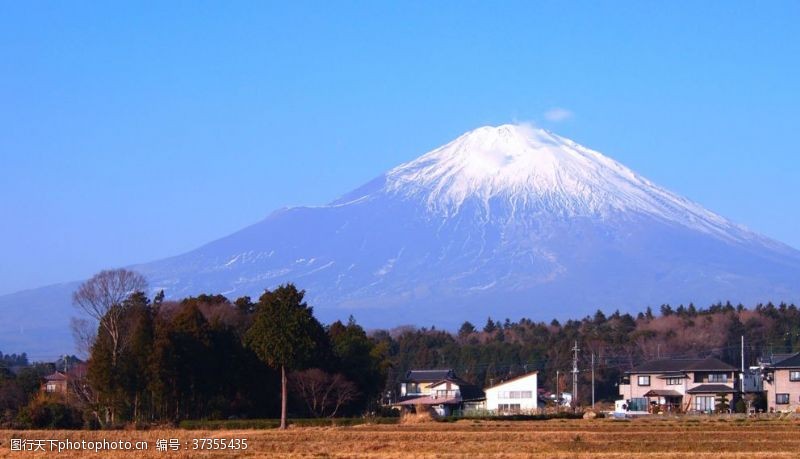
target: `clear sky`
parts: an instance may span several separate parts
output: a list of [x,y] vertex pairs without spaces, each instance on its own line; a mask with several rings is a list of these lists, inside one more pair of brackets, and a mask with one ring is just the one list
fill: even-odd
[[713,1],[666,2],[637,0],[632,2],[441,2],[87,2],[1,2],[0,18],[0,293],[87,277],[97,270],[175,255],[253,223],[282,205],[323,204],[385,171],[480,125],[530,121],[605,153],[652,180],[735,221],[795,247],[800,247],[800,140],[800,1],[747,2]]

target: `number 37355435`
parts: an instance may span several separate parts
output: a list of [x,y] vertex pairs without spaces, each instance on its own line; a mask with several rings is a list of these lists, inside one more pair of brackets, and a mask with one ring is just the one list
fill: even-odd
[[234,439],[214,438],[201,438],[192,440],[192,449],[197,450],[245,450],[248,448],[247,439],[241,438]]

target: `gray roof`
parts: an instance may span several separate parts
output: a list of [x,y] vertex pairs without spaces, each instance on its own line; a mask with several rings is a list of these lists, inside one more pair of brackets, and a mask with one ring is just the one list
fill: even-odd
[[772,365],[772,368],[800,368],[800,353],[799,353],[789,356],[791,357],[781,359],[777,361]]
[[458,386],[461,394],[461,397],[464,401],[481,400],[485,399],[485,393],[480,388],[457,377],[452,378],[447,378],[431,384],[430,388],[435,388],[443,383],[450,382]]
[[627,372],[628,374],[647,373],[672,373],[683,372],[706,371],[735,371],[738,369],[714,357],[709,357],[704,359],[665,359],[649,361],[642,364]]
[[773,354],[772,354],[769,361],[774,364],[778,363],[784,360],[794,356],[797,354],[793,353],[775,353]]
[[456,377],[454,371],[451,369],[436,369],[432,370],[411,370],[407,372],[402,382],[436,382],[448,379],[452,379]]
[[483,390],[474,385],[467,384],[459,386],[459,390],[463,401],[476,401],[485,399],[485,394]]
[[691,394],[699,393],[731,393],[736,391],[732,387],[722,384],[702,384],[686,391]]

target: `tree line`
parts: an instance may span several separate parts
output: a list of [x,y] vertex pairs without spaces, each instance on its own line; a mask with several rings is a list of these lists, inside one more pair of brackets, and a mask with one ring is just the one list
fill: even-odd
[[[167,302],[162,291],[149,299],[143,277],[130,271],[120,270],[99,273],[76,290],[74,302],[89,320],[75,322],[75,336],[89,353],[87,363],[68,365],[83,370],[71,374],[68,394],[44,394],[39,388],[43,376],[55,370],[56,365],[38,364],[13,372],[10,363],[27,363],[24,356],[0,357],[0,424],[18,427],[112,427],[127,423],[172,423],[192,419],[268,418],[305,417],[353,416],[381,412],[381,406],[397,398],[397,384],[409,369],[452,368],[464,380],[483,387],[532,370],[539,371],[539,386],[552,391],[567,386],[574,342],[580,346],[580,385],[588,387],[592,354],[597,400],[617,399],[617,384],[624,372],[644,361],[659,358],[716,356],[734,364],[740,359],[740,336],[746,337],[745,361],[752,365],[761,355],[800,351],[800,310],[793,304],[759,304],[753,309],[721,302],[707,307],[662,305],[656,314],[650,307],[635,316],[617,311],[607,315],[601,311],[579,320],[542,322],[525,319],[514,321],[489,318],[481,327],[465,321],[456,332],[424,327],[402,327],[368,332],[353,319],[323,325],[316,319],[302,292],[290,283],[264,292],[256,301],[246,296],[232,301],[221,295],[201,295]],[[579,403],[588,403],[589,389],[579,391]]]
[[[146,283],[140,275],[125,270],[103,271],[85,283],[74,293],[74,302],[91,320],[74,321],[74,333],[90,353],[81,373],[70,373],[70,387],[66,394],[39,391],[44,376],[55,371],[55,365],[34,366],[15,376],[11,371],[0,372],[0,409],[4,408],[3,425],[21,427],[116,427],[126,423],[174,423],[188,419],[261,418],[282,416],[284,427],[286,416],[352,416],[377,409],[377,400],[386,376],[385,358],[380,348],[352,318],[345,323],[338,321],[323,327],[313,315],[313,309],[304,302],[304,292],[289,284],[264,292],[256,302],[245,296],[232,302],[221,295],[201,295],[177,301],[165,301],[161,291],[151,299],[144,292]],[[93,321],[96,329],[86,330]]]
[[596,393],[596,399],[610,401],[618,398],[618,384],[624,373],[644,361],[667,358],[700,358],[715,356],[735,366],[741,361],[741,336],[745,341],[745,365],[755,365],[759,359],[775,353],[800,352],[800,312],[794,304],[758,304],[752,309],[729,303],[715,303],[706,308],[699,308],[692,304],[674,307],[666,304],[659,307],[657,314],[650,308],[635,315],[616,311],[608,315],[601,311],[579,320],[540,322],[525,318],[518,321],[489,319],[480,327],[465,321],[456,332],[426,328],[407,327],[373,332],[371,337],[388,348],[391,374],[385,390],[391,392],[407,370],[415,368],[452,368],[464,379],[483,387],[523,373],[535,370],[539,372],[539,387],[552,392],[571,387],[572,348],[577,341],[579,348],[579,403],[586,405],[591,400],[590,383],[593,359]]

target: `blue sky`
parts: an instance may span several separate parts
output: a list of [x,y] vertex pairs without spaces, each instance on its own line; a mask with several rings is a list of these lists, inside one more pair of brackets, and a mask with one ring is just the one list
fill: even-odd
[[800,218],[798,196],[800,101],[800,2],[321,2],[191,2],[3,2],[0,14],[0,293],[84,278],[98,270],[178,254],[255,222],[280,206],[325,203],[399,163],[407,161],[479,125],[531,121],[613,157],[657,183],[770,237],[800,248]]

